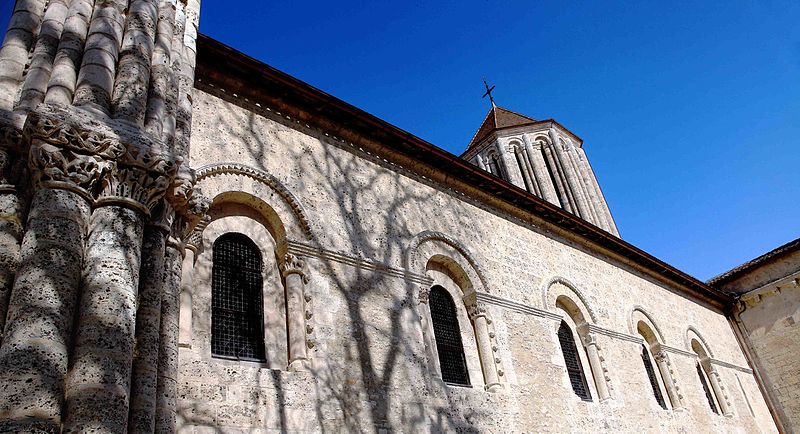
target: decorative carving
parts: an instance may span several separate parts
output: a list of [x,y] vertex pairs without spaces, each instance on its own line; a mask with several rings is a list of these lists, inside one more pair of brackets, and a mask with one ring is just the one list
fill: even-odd
[[659,363],[666,363],[669,367],[670,363],[666,351],[662,350],[658,351],[654,355],[655,360]]
[[308,283],[309,280],[305,261],[299,257],[290,253],[287,253],[281,262],[279,268],[284,278],[291,274],[298,274],[302,277],[303,283]]
[[299,202],[292,194],[278,179],[266,172],[238,163],[220,163],[199,168],[196,173],[198,182],[204,179],[218,175],[231,174],[240,175],[248,177],[266,185],[278,193],[278,194],[289,206],[297,218],[304,233],[309,240],[313,238],[310,227],[309,220]]
[[131,167],[123,167],[107,173],[102,178],[102,190],[96,202],[97,206],[110,205],[126,205],[138,210],[149,216],[170,185],[170,177],[168,173],[154,173]]
[[483,317],[488,319],[487,307],[485,303],[477,301],[476,297],[469,297],[469,299],[465,300],[467,312],[470,320],[475,321],[478,317]]
[[429,300],[430,288],[427,286],[420,286],[418,291],[418,295],[419,303],[422,304],[427,304]]
[[59,148],[44,142],[35,141],[31,146],[29,162],[34,178],[35,185],[48,188],[60,188],[74,191],[82,195],[88,200],[92,200],[91,194],[102,174],[114,169],[114,163],[95,156],[84,155],[76,153],[68,149]]

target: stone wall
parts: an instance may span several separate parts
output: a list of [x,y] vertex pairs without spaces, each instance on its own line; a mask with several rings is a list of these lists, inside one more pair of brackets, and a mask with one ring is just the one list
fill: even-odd
[[[565,432],[606,431],[633,432],[775,432],[775,426],[727,319],[720,311],[686,297],[680,288],[656,279],[590,246],[562,237],[542,222],[516,220],[485,204],[408,171],[376,155],[272,111],[214,89],[214,94],[195,90],[190,161],[197,170],[197,186],[212,200],[212,217],[195,264],[191,301],[182,303],[182,319],[190,316],[189,336],[183,336],[179,357],[179,429],[185,432]],[[288,327],[279,308],[267,306],[268,336],[288,336],[288,358],[280,340],[267,350],[277,356],[266,363],[221,360],[211,356],[208,331],[211,255],[213,239],[229,229],[244,233],[259,244],[265,259],[265,293],[277,292],[281,285],[298,285],[282,264],[288,254],[304,260],[301,309],[287,303]],[[441,382],[431,331],[426,290],[435,283],[446,287],[456,301],[472,387],[451,386]],[[581,353],[597,355],[586,373],[594,400],[585,403],[572,392],[555,333],[566,312],[558,307],[557,299],[574,302]],[[635,322],[636,315],[648,315],[660,340],[651,347],[674,384],[668,411],[655,402],[641,359],[642,338]],[[689,344],[689,328],[696,330],[710,353],[707,361],[719,377],[722,399],[730,403],[730,415],[712,414],[696,372],[698,357]],[[287,369],[298,340],[305,345],[308,361]],[[298,338],[294,324],[300,314],[305,335]]]
[[738,296],[739,302],[734,310],[733,316],[762,379],[763,384],[781,421],[784,431],[789,433],[800,432],[800,378],[797,374],[797,362],[800,351],[800,268],[800,252],[796,240],[743,266],[717,278],[715,285]]

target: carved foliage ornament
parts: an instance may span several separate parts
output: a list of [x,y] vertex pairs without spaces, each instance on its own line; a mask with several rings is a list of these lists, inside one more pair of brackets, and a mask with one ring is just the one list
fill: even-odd
[[303,283],[308,283],[309,279],[305,261],[299,257],[290,253],[287,253],[279,265],[280,270],[284,278],[291,274],[298,274],[302,277]]

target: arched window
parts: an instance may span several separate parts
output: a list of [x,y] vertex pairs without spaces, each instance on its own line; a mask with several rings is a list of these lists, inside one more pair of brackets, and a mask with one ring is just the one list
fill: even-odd
[[641,357],[650,383],[655,399],[662,408],[667,409],[666,403],[660,387],[649,351],[646,345],[642,345],[642,350]]
[[697,372],[704,392],[710,408],[714,413],[729,416],[733,415],[731,407],[724,394],[718,373],[712,365],[711,360],[710,353],[704,343],[701,343],[701,338],[690,328],[690,332],[693,336],[690,341],[690,346],[692,350],[698,357],[698,362],[696,365]]
[[453,384],[469,386],[470,382],[461,338],[461,334],[454,302],[445,289],[438,285],[431,288],[429,296],[429,303],[434,334],[443,381]]
[[216,357],[242,360],[265,361],[264,341],[262,290],[262,259],[258,247],[247,236],[237,233],[228,233],[218,237],[213,246],[212,289],[212,355]]
[[488,165],[490,172],[496,176],[503,178],[506,178],[502,170],[502,165],[499,158],[497,154],[493,153],[487,156]]
[[590,391],[586,381],[578,349],[572,331],[565,321],[562,320],[558,332],[558,337],[573,392],[583,400],[588,401],[592,400]]

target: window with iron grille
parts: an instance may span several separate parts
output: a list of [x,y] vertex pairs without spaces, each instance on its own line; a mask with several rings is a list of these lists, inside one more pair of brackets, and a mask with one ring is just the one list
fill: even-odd
[[263,319],[262,288],[262,259],[258,247],[247,236],[236,233],[227,233],[217,239],[213,247],[212,285],[212,355],[216,357],[242,360],[265,361]]
[[445,382],[460,385],[469,386],[470,382],[465,359],[455,304],[445,289],[439,286],[433,286],[429,295],[429,304],[442,377]]
[[696,365],[697,372],[705,394],[711,409],[714,413],[719,414],[719,412],[715,403],[708,384],[703,370],[700,364],[698,362]]
[[642,355],[641,355],[649,381],[653,391],[654,396],[659,404],[662,408],[667,409],[666,403],[663,396],[659,385],[657,380],[655,371],[653,367],[649,353],[646,347],[642,344]]
[[565,321],[562,321],[558,330],[558,337],[573,392],[583,400],[588,401],[592,400],[590,392],[585,377],[579,354],[572,331]]

